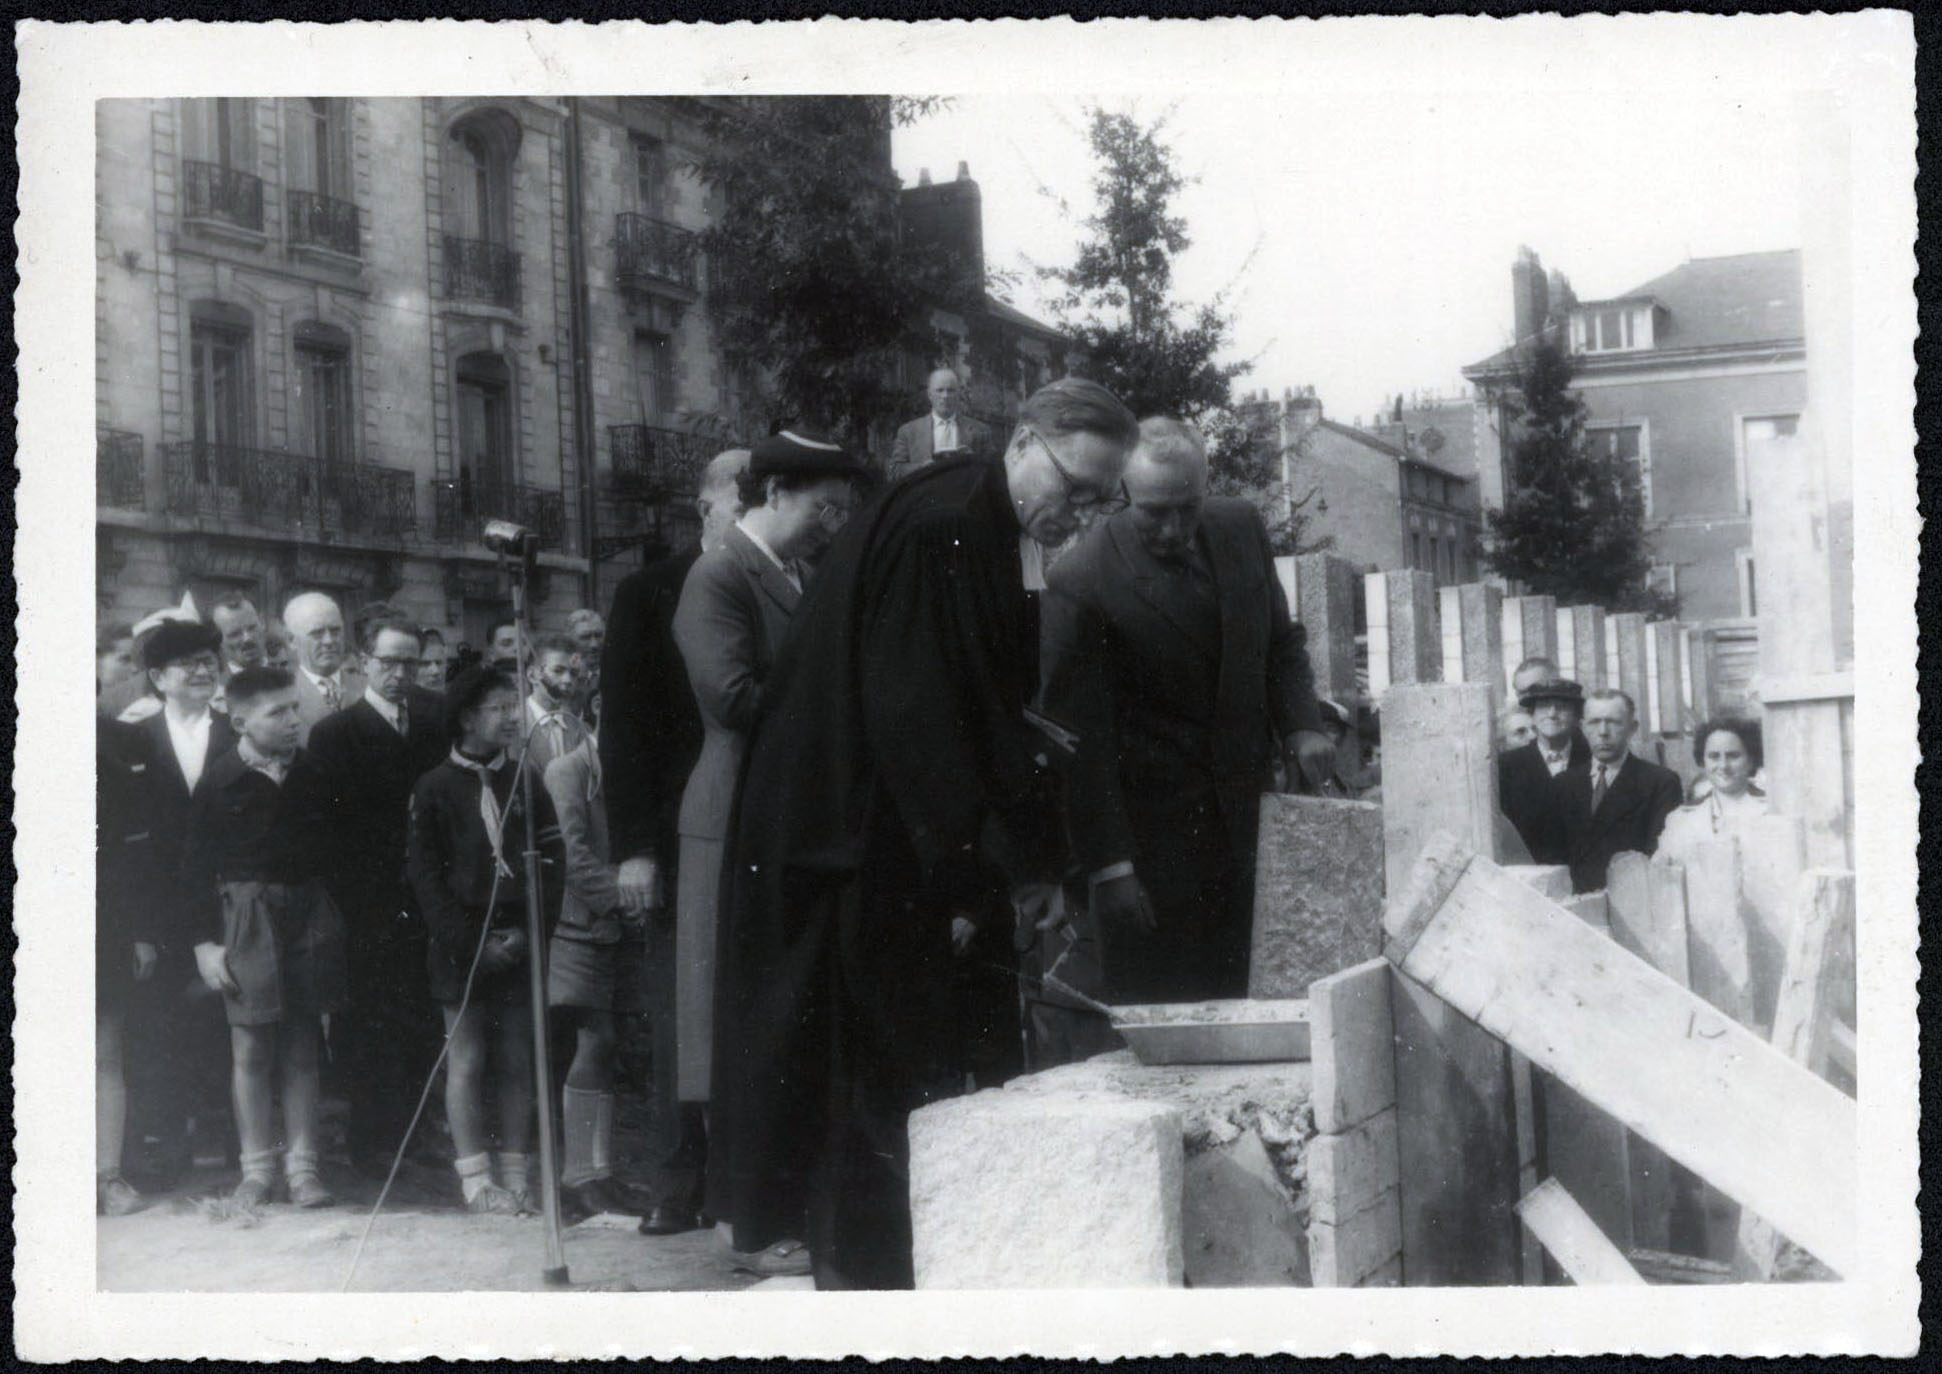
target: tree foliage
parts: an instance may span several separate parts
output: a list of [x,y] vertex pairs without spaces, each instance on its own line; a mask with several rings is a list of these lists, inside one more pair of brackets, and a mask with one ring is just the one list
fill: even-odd
[[707,262],[707,305],[719,347],[744,384],[746,421],[759,431],[774,421],[800,421],[823,426],[851,445],[864,446],[873,422],[896,411],[904,399],[897,385],[899,353],[923,304],[950,290],[945,263],[904,243],[900,234],[899,183],[889,163],[889,131],[933,109],[936,101],[878,96],[767,97],[710,109],[708,147],[690,166],[721,209],[700,240]]
[[1677,612],[1671,598],[1648,587],[1650,559],[1645,536],[1643,499],[1635,467],[1609,450],[1586,442],[1584,403],[1570,385],[1574,374],[1571,359],[1557,340],[1546,338],[1533,347],[1523,369],[1512,407],[1516,430],[1507,467],[1508,488],[1502,509],[1489,512],[1490,545],[1484,557],[1492,570],[1537,595],[1555,596],[1560,604],[1597,604],[1614,611]]
[[1282,455],[1273,436],[1255,432],[1233,409],[1233,383],[1252,369],[1247,361],[1222,361],[1220,355],[1232,344],[1233,322],[1224,294],[1200,305],[1179,300],[1174,293],[1174,262],[1193,243],[1187,222],[1175,209],[1176,196],[1189,185],[1164,137],[1164,118],[1144,124],[1132,115],[1093,107],[1087,110],[1087,133],[1097,167],[1092,181],[1093,209],[1080,222],[1086,234],[1070,267],[1042,269],[1040,275],[1062,288],[1051,304],[1067,330],[1090,356],[1083,370],[1122,398],[1137,415],[1171,415],[1196,424],[1209,442],[1210,492],[1247,498],[1262,512],[1277,553],[1312,552],[1332,546],[1332,540],[1304,540],[1312,489],[1290,500],[1282,480]]

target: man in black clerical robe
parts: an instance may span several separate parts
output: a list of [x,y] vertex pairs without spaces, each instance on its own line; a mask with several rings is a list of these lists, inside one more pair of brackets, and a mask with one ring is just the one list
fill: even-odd
[[796,631],[774,671],[771,704],[750,740],[720,904],[709,1212],[732,1223],[735,1248],[750,1252],[792,1236],[807,1240],[819,1288],[911,1286],[906,1120],[912,1108],[961,1090],[967,1065],[952,973],[988,930],[1009,926],[1013,899],[1042,902],[1048,890],[1023,884],[1057,876],[1058,815],[1044,764],[1047,748],[1022,715],[1035,690],[1036,655],[1025,581],[1040,545],[1069,538],[1085,511],[1113,500],[1137,427],[1129,411],[1096,383],[1064,378],[1030,397],[1003,458],[949,458],[915,470],[865,506],[838,537],[796,611]]

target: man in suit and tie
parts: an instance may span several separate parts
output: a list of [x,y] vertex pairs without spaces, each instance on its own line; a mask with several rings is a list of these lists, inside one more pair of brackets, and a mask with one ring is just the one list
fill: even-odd
[[648,911],[645,964],[652,1031],[652,1094],[663,1133],[652,1145],[665,1171],[675,1175],[665,1190],[685,1194],[701,1164],[705,1138],[699,1103],[677,1107],[673,894],[677,879],[678,817],[683,789],[700,751],[704,730],[671,625],[688,572],[743,512],[736,479],[750,462],[750,450],[733,448],[716,455],[703,471],[695,503],[700,525],[700,543],[657,560],[623,578],[615,590],[601,662],[600,696],[603,716],[598,745],[611,845],[624,901]]
[[1523,710],[1529,712],[1536,737],[1528,743],[1505,751],[1498,756],[1499,808],[1515,829],[1533,863],[1551,865],[1566,863],[1566,845],[1556,783],[1568,769],[1588,764],[1592,753],[1578,727],[1585,700],[1581,684],[1553,677],[1523,684],[1518,700]]
[[926,386],[931,412],[900,427],[894,439],[888,475],[892,480],[937,458],[953,454],[966,453],[992,457],[996,451],[996,438],[988,427],[960,411],[960,384],[957,375],[946,367],[933,371]]
[[322,592],[303,592],[291,598],[284,608],[282,619],[292,637],[297,658],[296,682],[304,748],[311,730],[322,718],[359,700],[366,684],[355,666],[347,661],[349,648],[342,611],[334,600]]
[[326,784],[332,822],[330,888],[345,921],[348,1001],[343,1014],[332,1018],[333,1064],[349,1103],[348,1135],[353,1165],[367,1175],[384,1178],[438,1050],[440,1019],[426,989],[424,930],[403,869],[410,792],[419,777],[442,760],[448,750],[437,696],[414,685],[422,651],[422,638],[415,624],[396,615],[371,618],[362,624],[363,695],[319,722],[311,731],[307,754]]
[[1078,862],[1090,878],[1090,909],[1098,925],[1107,1001],[1125,1003],[1240,997],[1246,994],[1259,794],[1268,787],[1279,748],[1289,767],[1318,785],[1332,775],[1334,749],[1322,726],[1301,629],[1291,621],[1262,519],[1246,501],[1206,497],[1207,465],[1202,436],[1176,419],[1146,419],[1124,479],[1128,506],[1094,527],[1048,574],[1042,670],[1046,710],[1079,733],[1078,756],[1067,786],[1068,822]]
[[162,913],[157,973],[132,997],[129,1047],[138,1129],[160,1139],[163,1180],[188,1164],[188,1121],[220,1121],[228,1098],[227,1027],[219,1001],[202,992],[193,957],[194,932],[183,923],[188,907],[179,883],[178,861],[186,845],[189,811],[211,763],[235,745],[228,717],[210,708],[220,679],[221,634],[215,627],[192,619],[166,618],[142,639],[142,662],[158,708],[137,721],[117,724],[116,739],[130,770],[145,779],[146,826],[163,888],[150,897]]
[[1604,889],[1610,860],[1620,852],[1654,853],[1668,816],[1682,804],[1683,790],[1676,772],[1632,755],[1628,747],[1636,726],[1636,707],[1629,695],[1614,688],[1589,693],[1582,720],[1591,755],[1588,763],[1572,767],[1558,780],[1557,790],[1574,893]]
[[523,729],[524,749],[537,778],[542,778],[550,762],[577,747],[592,731],[575,706],[579,697],[580,667],[578,645],[566,634],[554,633],[540,636],[527,666],[528,696],[525,703]]

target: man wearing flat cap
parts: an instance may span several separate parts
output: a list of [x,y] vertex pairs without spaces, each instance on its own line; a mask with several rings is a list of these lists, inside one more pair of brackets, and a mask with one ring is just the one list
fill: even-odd
[[709,1178],[710,1213],[731,1223],[737,1249],[764,1253],[792,1238],[806,1239],[818,1288],[909,1288],[913,1282],[906,1122],[914,1107],[964,1089],[969,1041],[960,1012],[960,969],[1009,949],[1014,906],[1036,921],[1055,892],[1057,815],[1045,761],[1052,749],[1024,715],[1036,688],[1036,634],[1026,592],[1027,543],[1058,544],[1117,493],[1138,425],[1126,407],[1097,383],[1067,377],[1029,397],[1003,457],[941,459],[915,470],[869,501],[836,539],[793,617],[790,637],[765,686],[730,833],[722,890],[711,1114],[722,1126]]
[[[800,426],[769,436],[754,444],[747,469],[736,479],[744,513],[695,564],[684,584],[672,627],[704,726],[704,741],[682,796],[676,918],[677,1089],[681,1103],[703,1104],[710,1098],[717,914],[723,850],[747,741],[763,711],[775,664],[813,566],[852,514],[866,469],[839,445]],[[647,1220],[650,1235],[692,1228],[701,1199],[666,1200]]]
[[1527,685],[1518,697],[1520,706],[1531,715],[1537,736],[1528,744],[1502,753],[1498,759],[1500,808],[1522,838],[1534,864],[1564,864],[1567,844],[1558,803],[1557,780],[1571,767],[1586,764],[1590,758],[1589,746],[1578,729],[1585,695],[1579,682],[1554,677]]

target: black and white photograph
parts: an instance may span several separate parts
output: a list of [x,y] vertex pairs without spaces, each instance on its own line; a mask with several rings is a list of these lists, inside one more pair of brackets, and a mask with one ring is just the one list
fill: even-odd
[[23,1358],[1411,1353],[1905,1353],[1916,1349],[1915,33],[1906,13],[1828,15],[543,25],[487,23],[20,25],[15,1261]]

